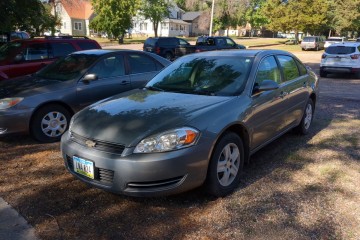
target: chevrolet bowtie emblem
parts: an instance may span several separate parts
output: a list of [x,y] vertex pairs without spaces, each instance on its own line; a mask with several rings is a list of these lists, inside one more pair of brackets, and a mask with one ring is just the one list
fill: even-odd
[[88,147],[92,148],[96,146],[96,142],[89,140],[88,139],[85,143]]

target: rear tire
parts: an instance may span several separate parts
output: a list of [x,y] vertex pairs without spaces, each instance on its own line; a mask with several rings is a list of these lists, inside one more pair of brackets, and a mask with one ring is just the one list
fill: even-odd
[[34,113],[33,118],[30,124],[30,132],[33,137],[38,141],[47,143],[59,141],[63,133],[68,129],[71,116],[71,113],[67,109],[60,105],[54,104],[44,106],[39,109]]
[[314,111],[314,104],[311,98],[310,100],[310,97],[306,105],[302,119],[300,123],[295,129],[296,132],[302,135],[304,135],[308,134],[310,127],[312,123]]
[[239,183],[240,178],[240,174],[242,170],[244,162],[244,149],[242,141],[240,137],[236,133],[230,132],[224,135],[217,143],[215,147],[209,164],[206,182],[205,181],[205,186],[208,193],[214,196],[218,197],[222,197],[227,195],[234,191]]
[[173,60],[173,54],[170,52],[166,52],[165,57],[166,59],[170,61]]
[[320,70],[320,77],[327,77],[327,72],[326,72],[322,70]]

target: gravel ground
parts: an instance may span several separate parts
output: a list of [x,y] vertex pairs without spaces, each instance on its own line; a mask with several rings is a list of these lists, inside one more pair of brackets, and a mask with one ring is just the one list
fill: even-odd
[[[240,185],[234,193],[228,197],[216,199],[208,196],[200,189],[175,196],[160,198],[133,198],[116,195],[89,187],[72,177],[65,169],[59,150],[59,144],[39,144],[26,136],[0,138],[0,169],[0,196],[13,206],[35,228],[37,236],[42,239],[214,239],[360,239],[360,190],[358,186],[360,179],[360,154],[359,150],[360,122],[360,81],[349,76],[332,76],[321,79],[320,88],[321,94],[318,102],[312,130],[308,136],[300,137],[290,132],[252,156],[250,164],[245,167]],[[317,71],[321,52],[299,52],[298,57]]]

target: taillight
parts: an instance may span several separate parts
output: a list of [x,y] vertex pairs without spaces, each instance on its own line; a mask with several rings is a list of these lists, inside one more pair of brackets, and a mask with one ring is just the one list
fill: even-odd
[[360,55],[358,54],[352,54],[354,55],[350,55],[351,59],[359,59]]
[[160,54],[161,50],[160,52],[160,47],[156,47],[155,50],[156,53],[159,54]]
[[322,54],[322,59],[325,59],[326,58],[326,54]]
[[196,49],[195,52],[198,53],[202,51],[200,49]]

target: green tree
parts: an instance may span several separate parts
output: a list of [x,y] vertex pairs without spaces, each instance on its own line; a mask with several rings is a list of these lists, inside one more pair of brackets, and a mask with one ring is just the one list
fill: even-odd
[[355,30],[359,32],[360,30],[360,0],[333,0],[332,3],[332,18],[331,25],[332,29],[339,33],[346,31],[351,31]]
[[8,32],[13,31],[17,29],[24,30],[29,32],[33,35],[39,35],[42,29],[56,23],[55,19],[51,14],[49,9],[39,0],[2,0],[0,3],[0,20],[2,24],[0,26],[0,32]]
[[308,31],[313,32],[324,26],[325,26],[329,23],[328,14],[328,10],[330,6],[329,1],[319,0],[289,0],[285,1],[273,0],[267,0],[261,7],[261,14],[268,19],[268,24],[265,24],[267,28],[273,31],[295,31],[295,37],[298,41],[298,31]]
[[171,4],[168,0],[142,0],[142,4],[141,11],[145,18],[151,20],[153,24],[154,33],[156,38],[158,35],[158,31],[159,23],[170,14],[169,9],[172,5]]
[[[258,29],[267,24],[268,22],[268,20],[266,16],[264,16],[261,10],[261,6],[267,1],[265,0],[250,0],[249,5],[246,11],[245,15],[246,21],[250,24],[252,29]],[[248,35],[251,36],[252,33]]]
[[117,39],[119,39],[119,43],[122,43],[125,34],[128,29],[132,27],[132,18],[137,12],[139,8],[139,0],[128,1],[120,0],[92,0],[93,9],[96,15],[94,19],[91,21],[90,26],[91,28],[110,33]]

